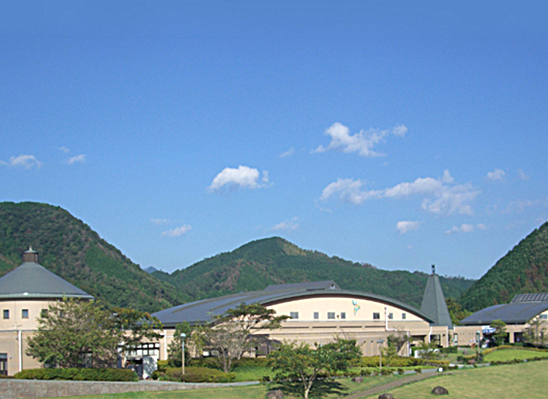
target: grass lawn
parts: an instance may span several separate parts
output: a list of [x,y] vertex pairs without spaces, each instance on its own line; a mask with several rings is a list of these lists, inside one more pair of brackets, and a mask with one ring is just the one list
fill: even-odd
[[497,350],[485,355],[484,360],[485,362],[500,361],[507,361],[515,359],[521,359],[521,360],[534,358],[537,357],[548,357],[548,352],[543,352],[524,349],[501,349]]
[[[261,385],[238,387],[231,387],[211,388],[177,391],[163,392],[135,392],[119,394],[91,395],[87,396],[63,397],[63,399],[162,399],[208,399],[212,398],[233,399],[263,399],[268,391],[276,388],[275,384],[269,384],[267,385]],[[364,382],[360,384],[352,382],[350,379],[341,379],[318,384],[316,382],[310,397],[317,391],[322,391],[321,399],[333,399],[379,385],[385,384],[396,380],[403,377],[398,375],[370,377],[364,378]],[[303,398],[300,395],[286,391],[286,398]]]
[[[490,398],[504,399],[527,398],[531,399],[538,398],[546,398],[548,390],[548,380],[546,376],[548,372],[548,361],[541,361],[510,365],[488,367],[458,371],[451,375],[436,377],[389,391],[398,399],[430,399],[435,396],[430,393],[433,387],[440,385],[448,389],[449,393],[445,398],[479,399]],[[377,399],[378,394],[368,397]]]

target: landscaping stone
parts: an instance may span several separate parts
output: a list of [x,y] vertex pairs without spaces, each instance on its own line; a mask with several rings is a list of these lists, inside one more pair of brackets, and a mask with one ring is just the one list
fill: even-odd
[[364,378],[360,376],[361,377],[356,377],[352,378],[352,381],[356,383],[363,383],[364,379]]
[[269,399],[281,399],[285,396],[284,395],[282,391],[278,389],[279,390],[274,390],[270,391],[266,394],[266,398]]
[[433,388],[432,393],[432,394],[439,395],[445,395],[449,394],[448,390],[445,388],[441,386],[437,386]]
[[389,393],[384,393],[380,395],[379,394],[378,399],[394,399],[393,395]]

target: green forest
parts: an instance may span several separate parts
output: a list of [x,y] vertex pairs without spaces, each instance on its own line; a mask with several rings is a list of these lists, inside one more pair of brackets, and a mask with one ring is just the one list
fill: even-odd
[[476,311],[486,307],[498,304],[507,303],[517,294],[528,293],[548,292],[548,221],[536,229],[505,255],[480,279],[464,293],[459,300],[460,304],[467,310]]

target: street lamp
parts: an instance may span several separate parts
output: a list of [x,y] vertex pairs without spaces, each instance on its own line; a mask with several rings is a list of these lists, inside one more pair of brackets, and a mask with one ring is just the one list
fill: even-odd
[[380,370],[382,373],[382,345],[385,341],[382,339],[380,339],[376,341],[379,345],[379,349],[380,363]]
[[185,333],[181,333],[180,338],[181,336],[182,346],[182,375],[186,374],[185,373],[185,348],[184,350],[186,334]]
[[477,343],[476,350],[476,359],[479,360],[479,349],[481,333],[480,331],[476,331],[476,345]]

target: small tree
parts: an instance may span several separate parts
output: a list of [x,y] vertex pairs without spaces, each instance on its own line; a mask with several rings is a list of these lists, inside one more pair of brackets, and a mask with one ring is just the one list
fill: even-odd
[[360,350],[356,345],[356,340],[345,340],[339,338],[334,342],[312,348],[307,343],[285,342],[280,345],[277,350],[269,355],[269,364],[276,373],[277,380],[283,383],[288,383],[295,382],[300,385],[304,398],[308,398],[311,389],[318,376],[324,373],[328,374],[337,371],[346,371],[353,361],[357,361],[361,354]]
[[287,319],[289,316],[276,316],[274,309],[268,309],[258,304],[247,305],[243,302],[235,308],[227,310],[224,314],[214,317],[211,324],[202,326],[196,331],[205,346],[217,353],[217,358],[220,365],[224,372],[230,372],[232,366],[233,360],[240,359],[243,354],[252,350],[261,338],[252,333],[262,329],[271,329],[278,328],[283,320]]
[[441,355],[439,351],[435,342],[429,342],[431,343],[423,342],[423,343],[415,348],[420,351],[420,358],[430,360],[434,360],[438,359],[442,356]]
[[182,340],[181,335],[183,332],[186,336],[185,341],[185,365],[190,358],[189,350],[188,350],[191,338],[192,332],[192,328],[188,322],[184,322],[176,325],[175,332],[172,340],[168,347],[168,358],[170,366],[175,367],[181,367],[182,363]]
[[507,336],[506,327],[506,323],[501,320],[494,320],[493,322],[492,320],[490,327],[495,329],[493,336],[495,340],[495,346],[499,346],[503,344]]
[[27,355],[32,356],[47,365],[65,367],[83,367],[87,365],[94,367],[100,367],[113,366],[117,359],[117,346],[120,341],[120,336],[114,319],[111,314],[100,307],[96,302],[78,301],[71,299],[65,299],[49,305],[48,310],[38,317],[39,326],[37,331],[28,341]]
[[46,365],[64,367],[111,367],[115,365],[120,351],[124,353],[134,350],[143,340],[160,338],[160,334],[155,332],[154,328],[161,328],[160,321],[146,313],[133,310],[119,308],[114,312],[110,311],[94,301],[80,301],[72,299],[64,299],[49,305],[48,309],[37,318],[39,325],[37,332],[28,339],[27,355],[34,357]]
[[529,326],[525,330],[523,336],[525,341],[536,347],[545,346],[548,341],[548,337],[546,333],[546,324],[540,317],[536,316],[528,322]]

